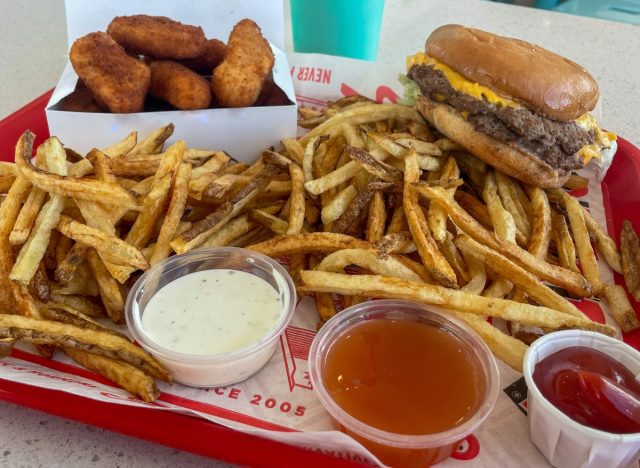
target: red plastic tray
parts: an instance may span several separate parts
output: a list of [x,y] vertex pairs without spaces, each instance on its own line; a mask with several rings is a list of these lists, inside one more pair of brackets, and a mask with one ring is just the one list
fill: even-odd
[[[0,399],[78,421],[205,456],[238,464],[258,467],[289,466],[343,466],[356,467],[361,465],[317,452],[283,444],[233,430],[199,418],[163,411],[101,402],[64,392],[56,391],[0,379]],[[44,110],[52,92],[50,90],[0,122],[0,161],[13,161],[15,145],[21,134],[28,128],[36,134],[35,147],[49,136],[48,128]]]
[[[354,463],[319,453],[287,445],[239,432],[198,418],[168,412],[101,402],[63,392],[36,387],[0,379],[0,399],[122,433],[213,458],[249,466],[324,466],[330,463],[334,466],[361,466]],[[620,137],[617,155],[602,184],[604,206],[607,214],[609,232],[616,240],[624,219],[630,220],[636,229],[640,231],[640,150]],[[13,161],[15,144],[26,128],[36,133],[36,146],[49,136],[44,109],[51,95],[49,91],[0,122],[0,160]],[[640,330],[624,335],[624,340],[640,350]],[[640,304],[633,302],[636,312],[640,314]],[[616,282],[621,284],[622,278],[616,274]]]

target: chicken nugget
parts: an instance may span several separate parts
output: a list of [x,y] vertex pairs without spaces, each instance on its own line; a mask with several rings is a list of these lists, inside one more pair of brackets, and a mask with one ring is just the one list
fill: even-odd
[[184,110],[203,109],[208,107],[211,101],[211,92],[209,83],[206,79],[184,66],[176,62],[168,60],[159,60],[150,63],[151,75],[151,82],[149,90],[150,94],[168,102],[178,109]]
[[94,32],[80,38],[73,43],[70,52],[70,61],[76,73],[89,89],[100,106],[114,113],[125,113],[138,112],[142,110],[150,81],[150,70],[143,62],[128,55],[122,47],[107,34],[102,32]]
[[213,92],[222,105],[229,107],[247,107],[253,105],[259,97],[263,84],[270,74],[274,65],[274,57],[269,44],[266,39],[262,36],[260,28],[252,21],[248,19],[243,19],[235,25],[230,35],[225,56],[221,64],[215,68],[211,82]]
[[181,59],[196,57],[203,53],[206,42],[205,36],[201,27],[186,25],[163,16],[134,15],[115,17],[108,26],[107,31],[115,40],[130,52],[156,58]]
[[218,39],[208,39],[205,45],[204,53],[194,58],[179,60],[178,62],[194,71],[203,75],[211,75],[215,67],[223,60],[226,49],[226,44]]

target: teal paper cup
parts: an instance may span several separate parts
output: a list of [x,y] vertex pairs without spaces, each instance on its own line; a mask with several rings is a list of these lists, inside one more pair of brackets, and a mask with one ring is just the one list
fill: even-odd
[[291,0],[291,12],[294,50],[298,52],[327,54],[376,61],[381,22],[384,6],[384,0]]

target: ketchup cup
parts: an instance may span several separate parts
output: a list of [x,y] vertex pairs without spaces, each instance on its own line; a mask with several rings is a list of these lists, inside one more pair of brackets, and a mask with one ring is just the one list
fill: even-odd
[[640,373],[640,353],[621,341],[598,333],[579,330],[568,330],[550,333],[536,340],[529,348],[524,358],[523,371],[528,388],[527,406],[531,438],[535,444],[552,465],[559,467],[606,468],[625,467],[637,462],[640,455],[640,433],[617,434],[588,427],[572,419],[557,408],[544,397],[533,378],[536,364],[548,356],[568,347],[582,346],[595,349],[613,358],[638,377]]

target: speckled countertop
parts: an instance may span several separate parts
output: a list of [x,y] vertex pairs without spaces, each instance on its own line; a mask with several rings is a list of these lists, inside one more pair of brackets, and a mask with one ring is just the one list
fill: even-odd
[[[640,28],[632,26],[476,0],[386,0],[378,61],[403,69],[405,56],[422,49],[426,35],[440,24],[459,23],[529,40],[569,57],[589,70],[600,84],[602,125],[640,146]],[[225,466],[211,460],[34,411],[0,401],[0,466],[130,467],[188,467]],[[0,118],[4,117],[54,86],[66,62],[66,37],[63,0],[0,0]]]

